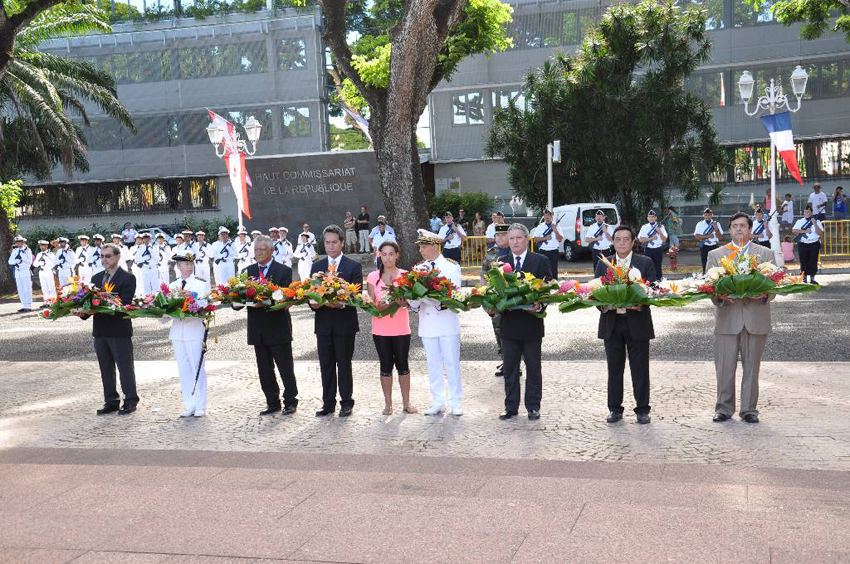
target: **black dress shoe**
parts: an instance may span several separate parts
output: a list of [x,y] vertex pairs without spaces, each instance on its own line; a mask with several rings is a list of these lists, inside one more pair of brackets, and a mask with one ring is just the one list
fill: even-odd
[[723,422],[729,419],[729,416],[726,415],[718,412],[713,417],[712,421],[715,422]]
[[322,407],[324,408],[320,409],[322,410],[316,411],[315,416],[317,417],[321,417],[330,415],[334,413],[335,411],[335,407],[327,408]]
[[279,406],[273,407],[269,406],[264,410],[260,412],[260,416],[270,415],[276,412],[281,411],[281,407]]
[[495,376],[498,377],[504,377],[503,364],[499,364],[495,372]]
[[649,424],[651,420],[651,419],[648,413],[640,413],[636,414],[636,420],[638,424]]
[[517,411],[504,410],[499,416],[500,421],[501,420],[507,420],[512,418],[518,415]]
[[283,410],[282,414],[285,415],[290,415],[295,413],[297,409],[297,405],[289,405],[291,406],[286,406]]
[[753,413],[749,413],[743,417],[743,421],[747,422],[748,423],[759,423],[759,419],[757,415]]
[[22,308],[17,311],[20,313],[29,312],[32,310],[29,308]]
[[621,412],[618,412],[610,411],[608,417],[607,415],[606,422],[609,423],[615,423],[621,420],[623,416]]
[[105,404],[102,408],[97,410],[96,413],[98,415],[105,415],[114,412],[119,411],[120,408],[119,405],[109,404]]
[[353,408],[351,407],[342,407],[339,413],[339,417],[347,417],[351,415],[352,413]]
[[129,406],[125,406],[118,410],[118,414],[121,415],[125,415],[129,414],[133,412],[137,409],[135,405]]
[[531,420],[539,420],[540,418],[540,414],[538,410],[532,410],[528,412],[528,419]]

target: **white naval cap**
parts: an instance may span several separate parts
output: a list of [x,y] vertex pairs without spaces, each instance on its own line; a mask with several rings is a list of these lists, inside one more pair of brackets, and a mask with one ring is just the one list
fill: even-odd
[[14,242],[26,242],[26,238],[20,235],[18,235],[14,237]]
[[276,227],[270,227],[269,230],[269,232],[275,231],[279,231],[280,230]]
[[86,234],[82,234],[77,236],[78,240],[89,240],[89,236],[85,235]]
[[229,229],[223,226],[220,226],[218,230],[218,234],[226,233],[228,234],[230,233]]
[[253,235],[258,235],[262,234],[262,232],[258,230],[252,230],[250,234]]
[[40,245],[49,245],[49,242],[45,240],[39,240],[38,243]]
[[417,244],[439,244],[443,241],[438,234],[432,232],[425,229],[418,229],[417,232],[418,233]]
[[241,235],[242,234],[248,234],[247,230],[243,227],[241,229],[240,227],[237,233],[237,234]]
[[110,235],[112,239],[119,238],[120,240],[121,236],[122,235],[114,233]]
[[205,237],[205,232],[200,230],[195,233],[196,236],[200,235],[204,235]]
[[99,234],[95,234],[93,237],[94,240],[99,240],[104,241],[104,239],[103,235]]
[[177,238],[184,239],[183,235],[180,233],[178,233],[173,237]]
[[281,227],[280,226],[279,231],[283,231],[288,233],[288,228],[284,227]]
[[58,240],[58,242],[69,242],[69,239],[66,237],[59,237]]

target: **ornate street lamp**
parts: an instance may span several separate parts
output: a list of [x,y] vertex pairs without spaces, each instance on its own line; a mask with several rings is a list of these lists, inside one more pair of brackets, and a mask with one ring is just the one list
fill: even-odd
[[261,135],[262,125],[256,120],[254,116],[250,116],[244,126],[251,148],[241,137],[238,132],[234,128],[232,141],[228,141],[225,134],[225,130],[214,122],[206,128],[210,141],[215,146],[216,154],[220,159],[229,152],[234,153],[244,153],[252,157],[256,152],[256,145]]

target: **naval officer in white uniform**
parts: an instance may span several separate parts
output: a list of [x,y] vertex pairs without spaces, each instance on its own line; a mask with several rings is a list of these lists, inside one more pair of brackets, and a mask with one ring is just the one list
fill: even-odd
[[58,247],[54,255],[54,266],[60,287],[66,285],[68,281],[74,274],[73,269],[75,262],[75,255],[68,246],[69,240],[65,237],[58,237]]
[[234,260],[237,259],[236,252],[232,241],[229,236],[229,231],[225,226],[220,226],[218,232],[219,240],[212,245],[213,270],[215,278],[216,285],[227,285],[230,278],[235,276]]
[[36,256],[33,265],[38,274],[39,282],[45,303],[49,299],[55,299],[57,295],[54,276],[54,255],[49,249],[49,242],[45,240],[39,240],[39,252]]
[[[425,350],[432,396],[432,405],[424,411],[424,415],[436,415],[446,410],[446,389],[443,373],[444,369],[448,382],[448,401],[452,414],[456,416],[462,415],[462,387],[459,361],[460,357],[460,322],[458,314],[448,309],[442,309],[439,302],[426,298],[409,302],[411,309],[419,314],[418,332]],[[446,258],[440,253],[440,246],[445,237],[420,228],[418,241],[420,253],[424,260],[414,268],[429,271],[435,268],[457,288],[461,288],[461,267],[457,262]]]
[[211,252],[211,245],[205,239],[205,232],[200,230],[195,233],[196,239],[195,268],[195,276],[204,283],[207,295],[211,289],[210,261],[209,253]]
[[29,312],[32,308],[32,290],[31,267],[33,263],[33,255],[30,249],[26,245],[26,239],[18,234],[14,239],[15,246],[11,252],[7,263],[14,269],[14,276],[20,301],[22,306],[17,312]]
[[[204,343],[205,328],[203,319],[196,317],[188,317],[182,320],[165,316],[161,320],[165,325],[171,320],[170,337],[178,367],[184,410],[180,417],[200,417],[205,414],[207,399],[207,378],[204,363],[201,359]],[[169,285],[170,291],[180,290],[194,293],[199,305],[206,306],[208,293],[205,284],[194,276],[195,256],[189,251],[175,251],[172,257],[180,272],[180,277]],[[197,386],[194,384],[197,375]]]
[[137,287],[135,292],[137,297],[149,295],[157,293],[159,289],[158,256],[156,249],[151,244],[150,237],[150,233],[147,232],[142,235],[143,239],[143,244],[135,246],[136,250],[134,261],[142,281],[142,288]]

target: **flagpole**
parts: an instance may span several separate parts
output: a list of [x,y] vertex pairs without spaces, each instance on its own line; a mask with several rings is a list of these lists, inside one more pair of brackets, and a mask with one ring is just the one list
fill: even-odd
[[[779,233],[778,210],[776,204],[776,147],[772,136],[770,145],[771,151],[771,198],[769,214],[769,225],[771,232],[771,248],[774,253],[775,260],[775,264],[780,267],[784,266],[784,253],[782,252]],[[773,107],[770,112],[773,113]]]

